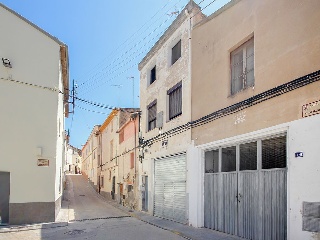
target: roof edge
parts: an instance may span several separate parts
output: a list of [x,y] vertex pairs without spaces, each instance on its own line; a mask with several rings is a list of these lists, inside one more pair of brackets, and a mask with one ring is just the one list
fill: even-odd
[[28,24],[36,29],[60,45],[61,45],[65,46],[66,44],[62,42],[56,37],[55,37],[39,27],[35,24],[33,23],[29,20],[24,17],[8,7],[1,3],[0,4],[1,8],[2,7],[9,12],[13,14],[19,18],[24,21]]
[[224,12],[235,5],[242,0],[232,0],[230,1],[214,12],[195,25],[194,28],[196,28],[203,25],[204,24],[210,21]]
[[140,71],[155,54],[155,52],[159,50],[166,40],[171,37],[176,30],[182,25],[187,18],[187,16],[185,12],[185,10],[191,11],[192,9],[197,8],[201,11],[201,7],[192,0],[188,2],[188,3],[179,14],[176,18],[167,29],[161,36],[159,39],[148,52],[138,65],[138,70]]

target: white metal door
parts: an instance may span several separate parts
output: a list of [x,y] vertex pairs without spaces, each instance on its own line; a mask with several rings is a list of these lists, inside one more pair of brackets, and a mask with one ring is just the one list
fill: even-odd
[[186,155],[180,155],[178,156],[170,157],[166,158],[156,159],[154,165],[154,215],[182,223],[187,223],[186,208]]

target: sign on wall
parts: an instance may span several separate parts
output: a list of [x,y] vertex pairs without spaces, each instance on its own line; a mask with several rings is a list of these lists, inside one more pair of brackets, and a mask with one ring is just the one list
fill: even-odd
[[318,114],[320,113],[320,100],[319,100],[317,101],[316,101],[306,104],[302,106],[302,117],[307,117]]
[[37,164],[39,166],[49,166],[49,160],[47,159],[38,159]]

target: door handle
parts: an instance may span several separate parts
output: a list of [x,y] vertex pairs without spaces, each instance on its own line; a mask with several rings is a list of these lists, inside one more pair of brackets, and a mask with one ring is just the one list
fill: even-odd
[[242,196],[240,193],[236,195],[237,202],[241,203],[240,202],[240,200]]

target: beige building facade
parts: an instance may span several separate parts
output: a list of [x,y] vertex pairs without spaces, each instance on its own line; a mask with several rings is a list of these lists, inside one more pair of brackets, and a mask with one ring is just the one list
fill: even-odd
[[[119,131],[127,122],[130,118],[132,113],[135,113],[139,109],[131,108],[119,108],[111,111],[111,112],[99,129],[99,143],[101,162],[99,168],[100,176],[99,174],[100,184],[99,193],[104,197],[109,200],[115,200],[120,203],[122,203],[124,192],[124,187],[127,192],[127,187],[133,183],[134,175],[130,175],[129,172],[125,171],[125,165],[130,164],[130,161],[125,161],[132,151],[129,153],[124,154],[123,151],[127,152],[126,151],[126,147],[120,147],[120,138]],[[126,179],[126,184],[124,184],[124,179]]]
[[100,125],[95,125],[90,135],[89,136],[87,141],[83,147],[81,153],[82,151],[82,174],[88,178],[88,180],[95,190],[97,191],[99,187],[99,172],[98,174],[99,167],[98,169],[99,163],[99,137],[98,139]]
[[[140,188],[142,193],[141,204],[142,209],[156,216],[162,217],[184,223],[189,223],[189,194],[190,192],[188,171],[189,167],[187,150],[191,142],[191,131],[187,130],[173,137],[167,138],[165,132],[176,130],[181,125],[188,123],[191,119],[191,66],[190,57],[191,31],[192,27],[204,17],[200,10],[199,6],[192,1],[190,1],[139,64],[140,78],[140,97],[141,119],[141,135],[143,139],[144,145],[141,151],[142,159]],[[167,196],[166,200],[163,196]]]
[[320,205],[320,191],[313,191],[319,188],[320,177],[319,173],[320,165],[318,159],[319,151],[316,143],[319,139],[319,112],[320,48],[319,1],[269,1],[233,0],[221,9],[211,15],[195,27],[192,34],[192,139],[197,149],[193,153],[198,163],[196,183],[200,186],[197,199],[198,208],[192,213],[197,217],[196,225],[213,229],[251,239],[311,239],[319,237],[319,214],[312,211]]

